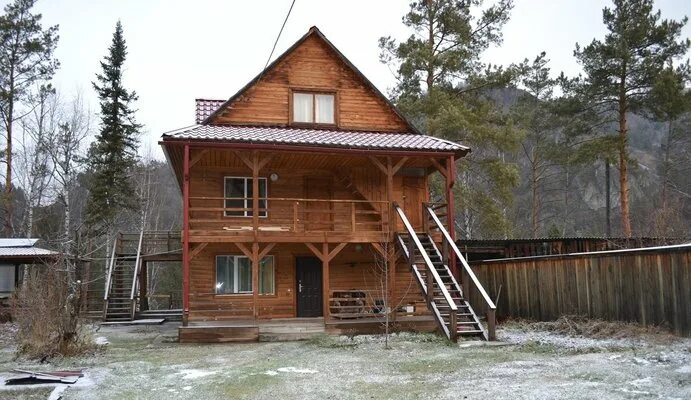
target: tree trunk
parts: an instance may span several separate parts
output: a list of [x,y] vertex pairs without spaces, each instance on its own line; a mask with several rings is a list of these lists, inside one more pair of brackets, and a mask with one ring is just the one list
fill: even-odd
[[8,110],[6,120],[7,143],[6,148],[6,168],[5,191],[4,201],[5,203],[5,236],[9,238],[13,236],[13,209],[12,176],[12,141],[13,119],[14,100],[11,94],[8,100]]
[[626,68],[624,65],[624,72],[620,84],[619,107],[619,165],[620,201],[621,215],[622,233],[627,238],[632,236],[632,232],[630,220],[629,199],[628,172],[627,145],[627,121],[626,116],[627,108],[627,101],[625,87]]
[[531,215],[532,230],[531,234],[533,239],[537,238],[538,234],[539,226],[538,217],[539,219],[539,209],[540,207],[538,195],[538,188],[537,165],[537,161],[534,157],[531,163],[531,190],[532,194]]
[[606,193],[605,198],[606,206],[605,204],[606,210],[606,235],[608,238],[611,237],[611,200],[610,167],[610,163],[607,158],[605,161],[605,179]]

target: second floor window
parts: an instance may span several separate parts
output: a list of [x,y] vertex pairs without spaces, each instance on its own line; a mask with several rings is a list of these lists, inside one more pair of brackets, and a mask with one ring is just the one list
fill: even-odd
[[334,94],[318,93],[293,92],[293,123],[322,124],[331,125],[335,124],[335,99]]
[[[253,179],[250,177],[225,177],[224,181],[225,203],[225,208],[230,208],[233,210],[225,210],[224,215],[228,217],[252,217],[253,193]],[[267,178],[258,178],[259,194],[259,217],[267,217]]]

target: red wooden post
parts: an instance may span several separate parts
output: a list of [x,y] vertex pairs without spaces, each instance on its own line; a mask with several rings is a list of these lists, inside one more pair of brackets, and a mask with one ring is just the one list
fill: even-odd
[[189,207],[190,183],[189,168],[190,152],[189,145],[185,143],[184,147],[183,170],[183,233],[182,231],[183,239],[182,250],[183,254],[183,325],[187,326],[189,315],[189,289],[190,289],[189,242]]
[[[456,238],[455,231],[455,205],[453,192],[453,188],[456,178],[456,172],[454,156],[449,156],[446,167],[447,169],[447,191],[446,195],[447,199],[447,227],[450,237],[454,242]],[[456,257],[454,253],[450,251],[448,262],[454,276],[458,279],[459,277],[458,269],[456,263]]]

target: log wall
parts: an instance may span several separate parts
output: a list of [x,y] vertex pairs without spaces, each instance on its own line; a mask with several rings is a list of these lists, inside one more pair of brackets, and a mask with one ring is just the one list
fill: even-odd
[[[573,255],[534,257],[487,261],[472,264],[472,268],[492,299],[499,297],[497,308],[498,317],[526,318],[544,321],[556,319],[563,315],[581,315],[600,319],[636,322],[646,325],[667,325],[680,335],[691,336],[691,245],[612,251]],[[468,291],[471,303],[479,313],[484,313],[482,302],[476,292]]]

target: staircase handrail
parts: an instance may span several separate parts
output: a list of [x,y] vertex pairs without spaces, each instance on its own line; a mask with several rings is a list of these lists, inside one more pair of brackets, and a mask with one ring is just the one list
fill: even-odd
[[496,309],[496,306],[487,293],[470,267],[455,243],[450,236],[449,232],[445,229],[436,215],[429,206],[425,206],[430,216],[456,255],[457,258],[461,263],[464,269],[469,276],[475,286],[478,290],[490,309]]
[[138,281],[138,274],[141,262],[141,256],[144,233],[144,231],[142,228],[139,239],[136,257],[133,274],[132,288],[131,289],[130,300],[132,309],[131,313],[134,318],[135,307],[136,309],[135,302],[135,295],[137,287]]
[[472,270],[448,232],[444,227],[432,209],[428,205],[424,205],[424,207],[433,221],[440,231],[448,244],[454,252],[457,258],[462,264],[463,268],[470,278],[474,285],[481,295],[487,305],[488,309],[487,322],[488,320],[488,340],[494,340],[495,334],[496,306],[487,293],[477,277]]
[[[397,203],[394,203],[394,207],[410,237],[422,256],[427,268],[428,272],[430,272],[440,289],[445,300],[451,311],[456,311],[458,310],[457,306],[451,297],[445,285],[428,256],[418,237],[404,213]],[[409,255],[411,262],[412,264],[412,255]]]
[[112,281],[111,277],[113,272],[115,261],[116,249],[118,240],[116,236],[114,241],[109,266],[108,272],[106,278],[106,282],[104,292],[104,296],[103,301],[107,301]]

